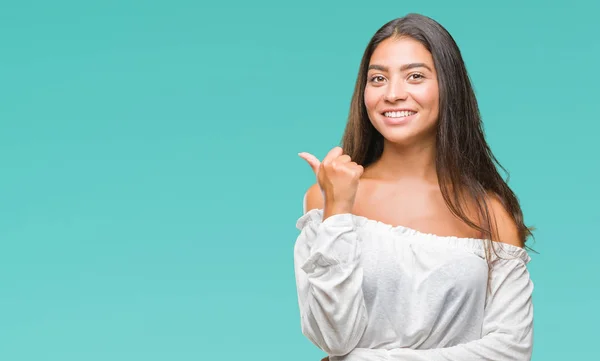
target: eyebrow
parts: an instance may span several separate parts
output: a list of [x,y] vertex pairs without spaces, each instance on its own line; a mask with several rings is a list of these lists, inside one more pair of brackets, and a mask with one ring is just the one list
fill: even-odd
[[[428,69],[429,71],[433,71],[432,70],[429,66],[424,63],[412,63],[408,64],[405,64],[400,67],[400,71],[405,71],[411,69],[418,68],[422,67]],[[385,66],[375,64],[368,66],[368,70],[374,69],[377,70],[384,71],[388,72],[389,68]]]

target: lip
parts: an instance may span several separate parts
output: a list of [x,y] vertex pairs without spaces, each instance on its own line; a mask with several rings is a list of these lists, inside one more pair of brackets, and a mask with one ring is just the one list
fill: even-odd
[[[381,114],[386,125],[402,125],[407,123],[413,120],[418,114],[419,113],[414,110],[410,109],[385,109]],[[414,114],[413,114],[409,116],[398,118],[393,118],[385,116],[384,113],[390,111],[388,112],[399,111],[411,111],[416,113]]]

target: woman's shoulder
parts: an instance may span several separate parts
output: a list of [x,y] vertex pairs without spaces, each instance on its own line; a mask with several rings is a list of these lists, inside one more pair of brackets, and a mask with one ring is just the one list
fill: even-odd
[[492,231],[495,231],[498,236],[498,241],[507,244],[518,247],[525,247],[519,236],[519,231],[516,223],[504,205],[499,196],[492,192],[488,192],[486,200],[487,206],[490,213]]
[[303,201],[303,213],[305,214],[314,209],[321,209],[324,205],[324,201],[320,186],[316,183],[311,186],[308,189],[305,193]]

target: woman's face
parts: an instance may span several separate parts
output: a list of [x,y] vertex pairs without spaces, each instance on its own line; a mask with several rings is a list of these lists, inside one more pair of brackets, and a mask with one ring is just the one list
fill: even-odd
[[388,141],[399,144],[407,144],[435,139],[435,134],[439,110],[439,94],[437,77],[431,53],[419,42],[411,38],[389,38],[383,41],[377,46],[370,59],[364,96],[365,105],[372,124]]

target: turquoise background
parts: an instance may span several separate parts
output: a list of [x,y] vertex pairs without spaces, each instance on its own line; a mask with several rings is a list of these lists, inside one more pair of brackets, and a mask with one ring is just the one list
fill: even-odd
[[587,360],[597,358],[597,326],[600,322],[598,268],[599,242],[598,139],[598,5],[592,1],[507,1],[491,4],[479,1],[361,2],[306,1],[290,4],[277,1],[207,3],[195,1],[2,1],[0,7],[0,360],[147,360],[319,360],[324,354],[301,335],[292,260],[296,220],[302,213],[302,195],[314,181],[312,171],[296,154],[305,150],[321,157],[340,141],[360,58],[369,38],[386,21],[417,11],[438,20],[452,33],[462,50],[479,99],[489,142],[500,161],[511,171],[510,184],[520,198],[527,223],[538,228],[530,270],[535,283],[535,360]]

